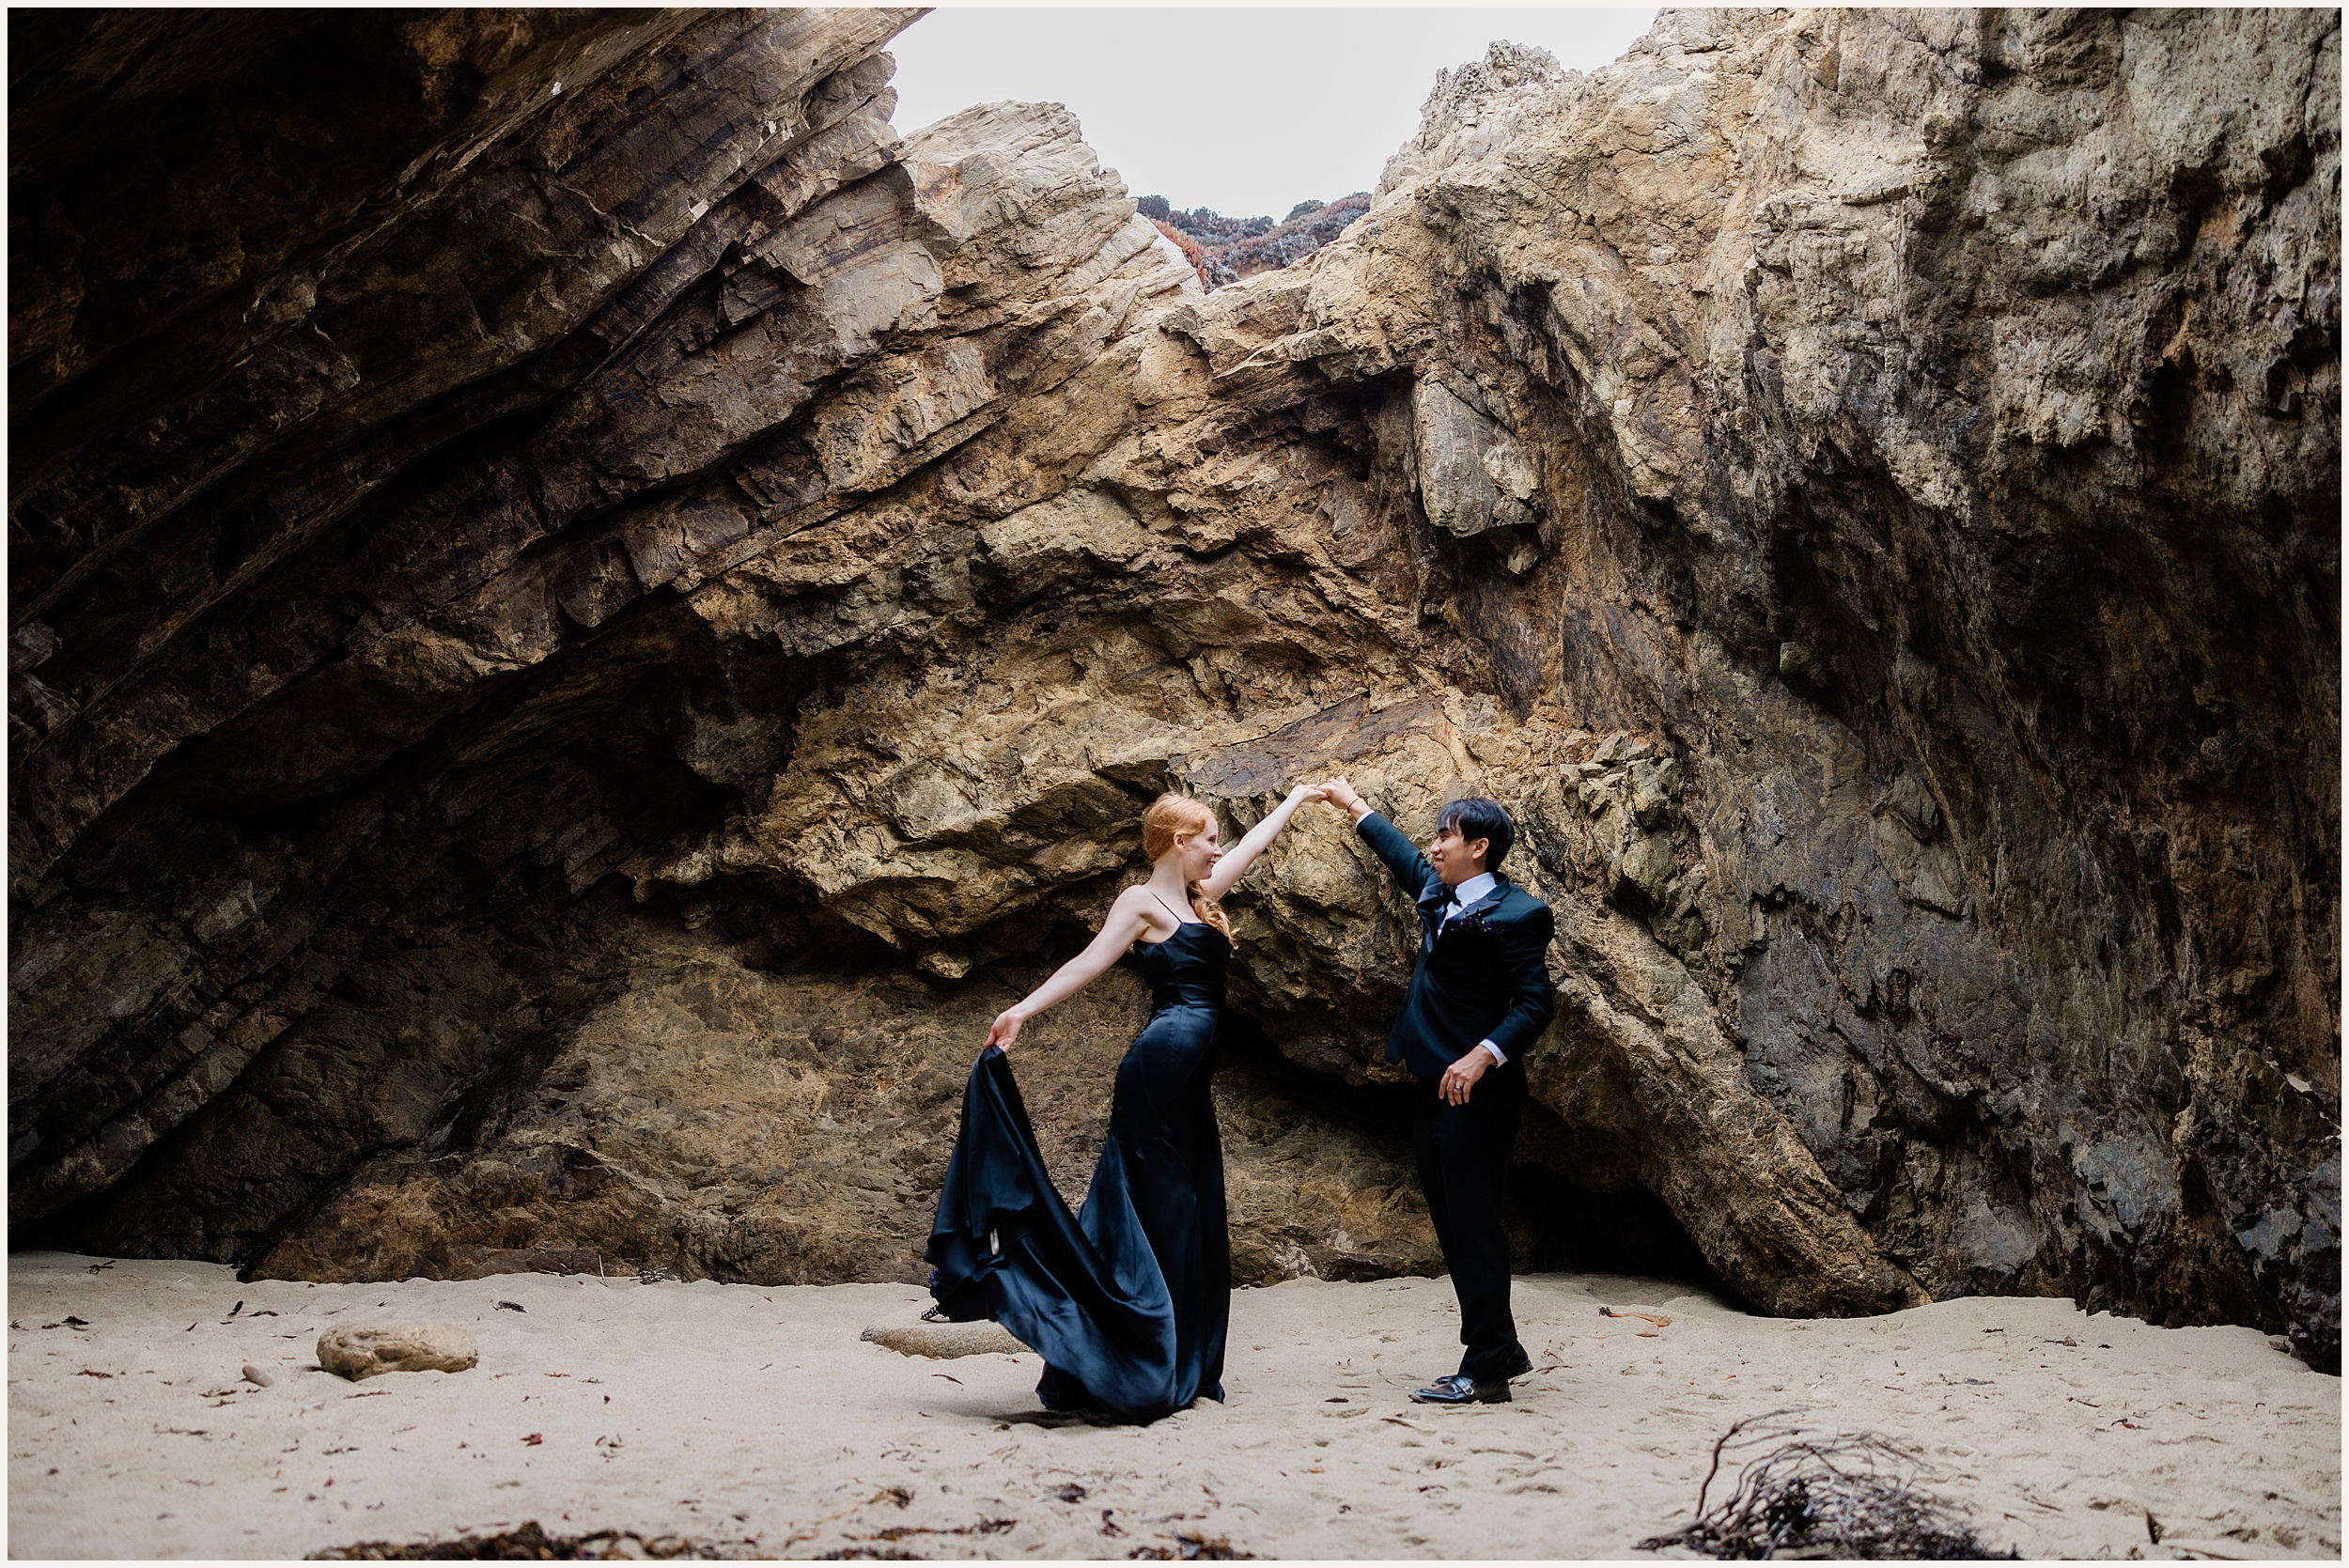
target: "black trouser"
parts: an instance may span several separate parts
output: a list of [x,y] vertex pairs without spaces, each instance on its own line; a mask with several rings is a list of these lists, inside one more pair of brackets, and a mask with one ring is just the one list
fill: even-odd
[[1513,1375],[1525,1369],[1528,1358],[1517,1337],[1510,1309],[1510,1251],[1503,1221],[1507,1177],[1525,1092],[1521,1070],[1488,1071],[1474,1086],[1465,1106],[1444,1103],[1433,1079],[1416,1080],[1413,1140],[1420,1178],[1460,1307],[1464,1352],[1459,1373],[1482,1380]]

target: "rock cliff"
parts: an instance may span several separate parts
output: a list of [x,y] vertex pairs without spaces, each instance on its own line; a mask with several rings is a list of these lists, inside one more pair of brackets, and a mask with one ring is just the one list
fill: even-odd
[[[2339,25],[2334,12],[1671,13],[1618,64],[1584,78],[1509,45],[1443,78],[1365,213],[1333,244],[1210,297],[1054,105],[986,104],[900,139],[880,47],[912,12],[66,14],[20,29],[12,352],[11,1213],[21,1235],[322,1278],[626,1265],[766,1281],[911,1277],[970,1050],[986,1017],[1069,951],[1138,862],[1137,807],[1176,786],[1246,825],[1295,777],[1343,767],[1409,831],[1464,789],[1508,800],[1526,831],[1509,868],[1559,910],[1560,1020],[1535,1051],[1521,1240],[1536,1252],[1609,1193],[1658,1199],[1720,1277],[1769,1311],[1847,1313],[1968,1292],[2057,1293],[2162,1320],[2260,1323],[2332,1365],[2339,1348]],[[1435,1267],[1377,1048],[1408,959],[1408,914],[1334,814],[1316,813],[1234,895],[1241,1023],[1220,1081],[1242,1280]],[[1078,1183],[1139,992],[1123,977],[1046,1021],[1023,1071],[1058,1170]]]

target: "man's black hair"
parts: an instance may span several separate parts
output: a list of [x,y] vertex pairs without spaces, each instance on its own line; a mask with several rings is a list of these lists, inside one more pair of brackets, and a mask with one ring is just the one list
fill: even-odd
[[1489,847],[1484,870],[1496,872],[1515,840],[1514,825],[1504,808],[1490,799],[1470,797],[1447,804],[1439,819],[1438,831],[1455,830],[1465,841],[1487,839]]

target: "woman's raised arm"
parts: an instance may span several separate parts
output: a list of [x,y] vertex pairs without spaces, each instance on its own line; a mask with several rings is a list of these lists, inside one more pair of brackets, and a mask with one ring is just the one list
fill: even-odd
[[994,1018],[986,1045],[1008,1050],[1027,1018],[1076,993],[1112,967],[1146,927],[1141,908],[1147,896],[1140,886],[1125,890],[1113,903],[1100,931],[1088,946],[1062,966],[1031,994]]
[[1293,788],[1285,799],[1220,860],[1208,877],[1199,886],[1209,900],[1220,900],[1281,832],[1300,804],[1328,798],[1320,786],[1300,784]]

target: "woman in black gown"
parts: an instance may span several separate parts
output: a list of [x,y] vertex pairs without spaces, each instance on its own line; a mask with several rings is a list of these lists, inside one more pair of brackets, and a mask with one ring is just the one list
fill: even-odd
[[[1318,788],[1301,784],[1226,854],[1211,810],[1181,795],[1162,795],[1143,816],[1143,839],[1153,876],[1118,895],[1097,939],[1029,996],[997,1017],[966,1091],[964,1112],[926,1255],[935,1267],[931,1290],[950,1319],[994,1318],[1045,1358],[1038,1393],[1046,1406],[1151,1421],[1203,1396],[1219,1400],[1230,1287],[1221,1157],[1209,1088],[1210,1059],[1224,997],[1231,932],[1217,903]],[[1106,1136],[1081,1211],[1072,1218],[1050,1180],[1005,1056],[1027,1018],[1081,989],[1131,949],[1133,965],[1152,985],[1152,1015],[1119,1065]]]

